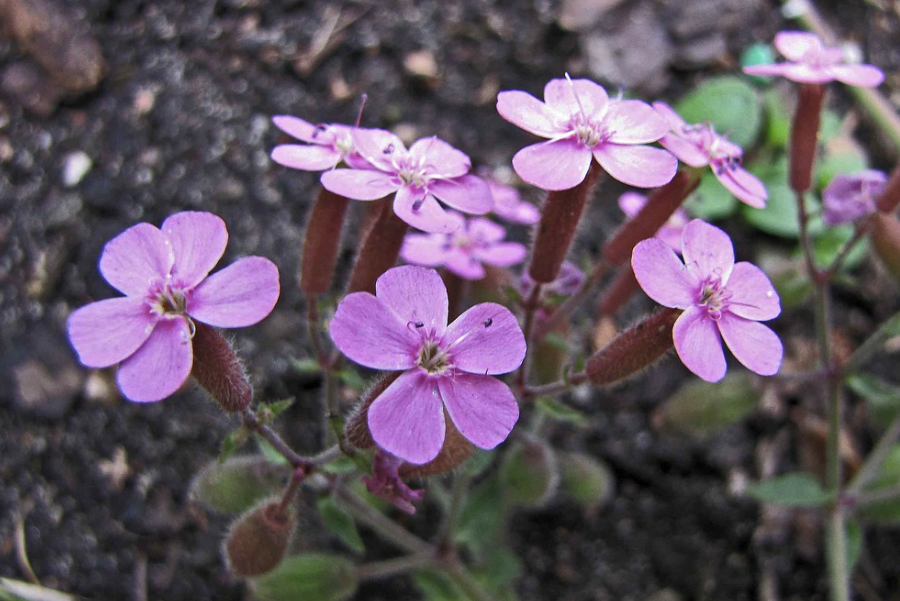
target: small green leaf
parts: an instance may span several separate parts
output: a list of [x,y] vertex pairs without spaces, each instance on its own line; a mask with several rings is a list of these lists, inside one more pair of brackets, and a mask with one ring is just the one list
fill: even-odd
[[268,461],[274,464],[287,466],[291,463],[282,455],[266,440],[257,434],[255,438],[262,454]]
[[482,562],[473,568],[473,575],[488,591],[498,591],[511,584],[520,577],[523,571],[522,562],[512,550],[504,546],[499,546]]
[[366,383],[362,378],[353,368],[347,367],[335,372],[335,374],[344,384],[357,391],[363,391],[366,387]]
[[520,306],[523,301],[521,294],[516,288],[510,285],[502,285],[501,291],[506,299],[509,306],[513,307]]
[[272,423],[277,417],[283,413],[293,404],[295,399],[292,397],[260,405],[258,411],[258,418],[261,424],[268,425]]
[[228,433],[223,440],[220,447],[220,451],[218,459],[219,464],[224,463],[250,438],[250,431],[243,425]]
[[813,477],[805,473],[791,473],[768,480],[749,485],[747,491],[750,495],[760,501],[791,506],[819,507],[833,500],[833,495],[825,491]]
[[744,80],[733,76],[724,76],[711,79],[685,96],[676,104],[675,109],[687,123],[712,123],[717,132],[727,135],[730,140],[739,146],[746,148],[752,146],[760,129],[762,114],[760,103],[756,90]]
[[365,548],[352,517],[337,505],[331,497],[322,497],[317,502],[317,509],[320,517],[324,525],[349,547],[356,552],[363,553]]
[[485,551],[486,556],[500,539],[504,526],[504,521],[503,517],[505,512],[504,494],[499,479],[494,475],[489,477],[471,489],[461,512],[459,523],[455,537],[458,543],[467,544],[475,550]]
[[783,100],[776,89],[770,89],[765,92],[764,97],[764,102],[766,110],[766,144],[769,146],[779,150],[785,150],[788,146],[790,138],[791,124],[791,116],[787,111]]
[[350,599],[356,592],[358,583],[353,564],[347,559],[338,555],[319,553],[309,553],[287,558],[274,570],[263,576],[250,580],[252,590],[259,601],[344,601]]
[[292,359],[290,362],[292,368],[297,372],[311,374],[320,372],[322,369],[318,361],[314,358],[307,358],[303,359]]
[[338,475],[350,473],[354,472],[358,466],[352,458],[345,455],[341,455],[336,459],[328,463],[321,466],[321,469],[327,473]]
[[[741,55],[740,60],[741,67],[770,64],[776,62],[776,58],[774,52],[769,44],[763,43],[755,43],[748,46]],[[770,79],[756,76],[749,76],[751,80],[757,83],[765,83]]]
[[[866,492],[872,492],[896,487],[900,482],[900,444],[896,444],[890,451],[885,459],[877,478],[866,486]],[[900,495],[896,498],[870,503],[860,508],[861,517],[883,524],[895,524],[900,522]]]
[[689,196],[685,203],[685,208],[692,216],[709,221],[723,219],[733,214],[740,204],[736,197],[723,186],[709,169],[705,169],[702,174],[700,184],[694,193]]
[[847,573],[852,574],[863,550],[864,540],[862,526],[857,522],[849,519],[845,524],[846,556]]
[[671,396],[658,411],[657,415],[663,425],[698,435],[703,435],[728,426],[737,422],[754,410],[759,400],[759,393],[754,387],[752,377],[745,372],[736,371],[728,374],[721,382],[711,383],[696,379],[690,380]]
[[562,485],[567,494],[589,511],[595,511],[610,501],[613,497],[615,486],[615,478],[611,470],[603,461],[588,455],[580,453],[564,453],[559,456],[562,473]]
[[425,568],[415,571],[412,575],[413,582],[423,595],[425,601],[468,601],[468,599],[449,578],[436,569]]
[[847,387],[866,402],[875,422],[881,424],[886,424],[893,420],[900,408],[900,387],[873,375],[867,374],[855,374],[846,378]]
[[741,212],[746,221],[758,229],[769,234],[785,238],[797,238],[799,234],[799,226],[797,204],[794,193],[785,182],[765,181],[769,195],[764,209],[757,209],[743,204]]
[[216,461],[210,463],[196,475],[190,486],[190,493],[194,499],[217,511],[233,514],[242,513],[261,500],[274,494],[280,488],[286,471],[281,467],[274,465],[262,456],[231,457],[223,463]]
[[569,346],[567,337],[558,332],[550,332],[543,338],[543,343],[549,345],[557,350],[568,351]]
[[568,406],[555,399],[548,397],[539,397],[535,402],[536,407],[550,418],[558,421],[570,423],[577,426],[586,426],[589,420],[584,413]]

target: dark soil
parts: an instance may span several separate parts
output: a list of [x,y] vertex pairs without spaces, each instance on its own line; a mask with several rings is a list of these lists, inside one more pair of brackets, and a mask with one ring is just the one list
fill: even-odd
[[[283,422],[284,433],[300,451],[316,450],[319,382],[292,370],[290,360],[309,356],[296,281],[304,217],[317,186],[317,176],[284,169],[269,161],[268,151],[284,137],[270,124],[271,115],[294,114],[312,121],[354,122],[362,93],[369,94],[362,124],[399,129],[414,136],[435,134],[470,154],[474,163],[494,169],[507,166],[513,153],[532,138],[499,118],[494,107],[497,90],[522,89],[538,95],[545,82],[566,72],[591,76],[584,40],[632,21],[633,4],[648,12],[677,56],[641,81],[624,81],[632,91],[670,100],[704,76],[734,71],[739,52],[752,40],[769,40],[784,25],[773,3],[719,0],[628,3],[612,10],[596,28],[579,34],[558,26],[558,2],[447,1],[201,0],[79,0],[64,3],[72,30],[96,40],[106,62],[105,79],[91,92],[62,90],[49,78],[50,103],[16,95],[19,74],[9,66],[32,60],[12,38],[0,37],[0,179],[0,566],[0,576],[25,579],[16,556],[15,527],[22,519],[30,566],[45,585],[92,599],[134,599],[144,569],[150,600],[245,599],[244,585],[227,574],[218,551],[227,520],[192,506],[186,491],[193,473],[216,456],[222,439],[235,424],[192,388],[158,404],[132,404],[117,398],[111,373],[88,374],[78,366],[64,335],[65,320],[72,309],[115,294],[96,270],[105,241],[139,220],[158,224],[171,213],[192,208],[222,215],[231,233],[226,262],[250,253],[271,258],[282,271],[282,298],[270,319],[234,335],[263,399],[298,398]],[[738,493],[741,482],[757,477],[757,444],[786,431],[793,443],[794,429],[784,412],[765,413],[702,441],[656,429],[652,411],[686,376],[681,368],[670,362],[622,389],[590,398],[592,424],[576,436],[561,430],[553,435],[561,448],[589,451],[611,464],[617,481],[616,499],[592,518],[564,500],[514,517],[511,538],[526,567],[517,589],[524,600],[689,599],[824,599],[826,588],[817,528],[809,516],[781,515],[779,526],[762,532],[760,506]],[[874,4],[831,2],[825,7],[842,33],[862,42],[869,60],[888,71],[887,93],[900,91],[897,12]],[[899,599],[898,533],[869,531],[860,587],[870,599]],[[851,299],[845,310],[857,320],[848,335],[861,335],[890,310],[884,298]],[[598,201],[588,216],[579,251],[597,251],[597,233],[608,234],[621,217]],[[399,578],[361,587],[359,600],[417,598],[408,580]],[[91,159],[93,168],[74,184],[63,176],[81,152]],[[312,53],[329,24],[336,25],[332,42]],[[780,324],[781,332],[809,338],[805,326]],[[412,52],[425,52],[425,68],[409,64]],[[764,575],[773,576],[778,596],[768,597]],[[632,38],[629,51],[648,53],[640,38]],[[352,238],[341,255],[344,269],[352,256]],[[688,5],[708,5],[700,22]],[[784,462],[797,462],[789,445]],[[428,74],[428,55],[437,69]]]

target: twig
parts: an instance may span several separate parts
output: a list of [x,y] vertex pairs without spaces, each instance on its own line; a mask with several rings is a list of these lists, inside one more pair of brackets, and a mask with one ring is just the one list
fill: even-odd
[[379,579],[405,573],[417,568],[423,567],[434,563],[434,560],[423,555],[413,554],[389,560],[365,564],[355,567],[356,576],[361,580],[368,580]]
[[410,553],[419,554],[429,557],[435,557],[434,549],[430,544],[406,530],[376,510],[369,504],[339,482],[333,481],[335,489],[334,494],[342,502],[342,506],[351,513],[354,517],[368,525],[384,538]]

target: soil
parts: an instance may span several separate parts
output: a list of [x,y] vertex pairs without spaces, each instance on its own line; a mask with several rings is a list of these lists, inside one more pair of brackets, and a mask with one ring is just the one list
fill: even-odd
[[[186,496],[190,479],[216,452],[234,423],[191,387],[160,404],[131,404],[117,397],[111,372],[88,373],[78,366],[63,331],[72,309],[115,294],[96,270],[104,242],[139,220],[156,224],[179,210],[207,210],[224,217],[231,237],[225,261],[251,254],[272,258],[282,273],[282,296],[271,318],[234,336],[263,399],[296,398],[283,423],[285,435],[301,451],[314,451],[318,435],[319,381],[293,369],[291,360],[310,356],[296,281],[305,215],[317,189],[317,177],[276,166],[267,153],[285,138],[270,122],[271,115],[294,114],[312,121],[353,123],[363,94],[368,94],[362,124],[394,129],[411,138],[434,134],[469,153],[476,165],[507,172],[511,155],[533,138],[499,118],[493,104],[499,90],[522,89],[538,95],[545,82],[566,72],[600,78],[608,67],[593,54],[597,39],[625,46],[648,69],[609,75],[608,84],[669,101],[703,77],[735,71],[739,52],[753,40],[769,40],[785,25],[775,3],[720,0],[612,3],[595,25],[578,20],[578,32],[562,28],[559,15],[578,6],[547,0],[514,3],[498,0],[348,1],[286,0],[79,0],[46,5],[65,14],[62,31],[97,41],[104,77],[97,86],[67,85],[40,58],[41,50],[8,33],[0,42],[0,371],[0,576],[26,579],[16,555],[16,526],[22,523],[30,565],[43,584],[90,599],[140,599],[142,577],[150,600],[249,599],[243,583],[227,575],[218,552],[227,519],[195,507]],[[522,600],[826,599],[826,587],[816,523],[803,512],[768,514],[739,491],[757,475],[760,443],[787,437],[784,466],[795,465],[796,427],[788,412],[761,410],[748,420],[703,440],[657,428],[653,410],[687,375],[671,360],[632,384],[587,398],[592,423],[574,436],[567,429],[552,433],[559,448],[591,452],[611,465],[617,484],[616,496],[598,515],[587,515],[564,499],[514,517],[510,537],[526,568],[516,587]],[[884,92],[900,95],[900,23],[895,2],[845,3],[822,3],[825,16],[889,74]],[[856,586],[866,599],[900,599],[899,535],[888,529],[871,529]],[[839,297],[839,309],[851,325],[844,334],[855,341],[896,307],[894,289],[870,285]],[[417,594],[405,578],[362,585],[357,600],[415,599]],[[609,233],[621,218],[609,203],[594,202],[582,231]],[[809,315],[798,311],[776,327],[798,347],[809,342]],[[667,61],[643,37],[609,38],[627,26],[663,40]],[[597,252],[596,236],[579,240],[577,252]],[[340,257],[345,272],[354,251],[349,238]],[[887,168],[894,157],[876,153],[875,164]],[[781,400],[794,405],[803,394],[795,390]],[[393,552],[372,542],[370,556]]]

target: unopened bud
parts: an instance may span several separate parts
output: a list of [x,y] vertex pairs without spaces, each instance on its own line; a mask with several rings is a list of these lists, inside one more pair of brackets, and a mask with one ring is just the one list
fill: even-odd
[[340,244],[342,227],[349,199],[333,193],[322,187],[310,212],[306,228],[302,255],[300,285],[301,290],[308,295],[326,294],[330,288]]
[[195,333],[192,341],[193,347],[193,357],[192,374],[197,381],[226,412],[240,412],[252,402],[253,391],[243,367],[232,346],[216,329],[195,321]]
[[278,499],[270,499],[241,516],[233,525],[225,541],[223,548],[229,570],[238,576],[247,577],[258,576],[271,571],[281,563],[285,555],[296,524],[296,517],[292,509],[283,507]]
[[471,457],[474,451],[473,445],[461,434],[452,421],[445,413],[445,422],[446,426],[444,443],[438,455],[428,463],[421,465],[405,463],[399,468],[400,477],[414,479],[444,473],[454,469]]
[[900,164],[892,172],[882,192],[876,201],[876,206],[878,210],[884,213],[893,213],[900,203]]
[[874,213],[872,227],[870,236],[873,248],[894,279],[900,280],[900,222],[895,215],[882,213]]
[[674,346],[672,330],[675,322],[681,313],[679,309],[664,309],[651,315],[622,333],[606,346],[590,357],[585,368],[588,379],[596,385],[606,385],[628,378],[649,366],[666,354]]
[[591,165],[584,180],[572,189],[549,192],[541,212],[541,219],[537,227],[529,271],[529,275],[535,282],[543,284],[555,280],[568,252],[585,208],[602,170],[596,162],[592,160]]
[[791,188],[797,192],[803,192],[811,188],[813,166],[818,144],[818,137],[822,107],[825,87],[821,84],[807,83],[801,85],[799,89],[799,98],[794,117],[791,135],[790,158],[790,180]]
[[381,213],[362,243],[352,272],[348,289],[348,293],[363,291],[375,294],[375,283],[378,277],[395,265],[399,256],[408,225],[395,214],[390,199],[376,201],[383,205]]
[[382,377],[369,387],[362,395],[360,404],[348,420],[345,427],[345,435],[347,440],[354,448],[361,449],[372,448],[375,444],[368,426],[368,411],[372,403],[404,372],[393,372]]
[[551,447],[543,441],[527,440],[515,444],[506,456],[501,467],[500,475],[504,490],[508,498],[513,504],[526,507],[539,507],[549,501],[557,490],[560,480],[560,471],[555,453]]

